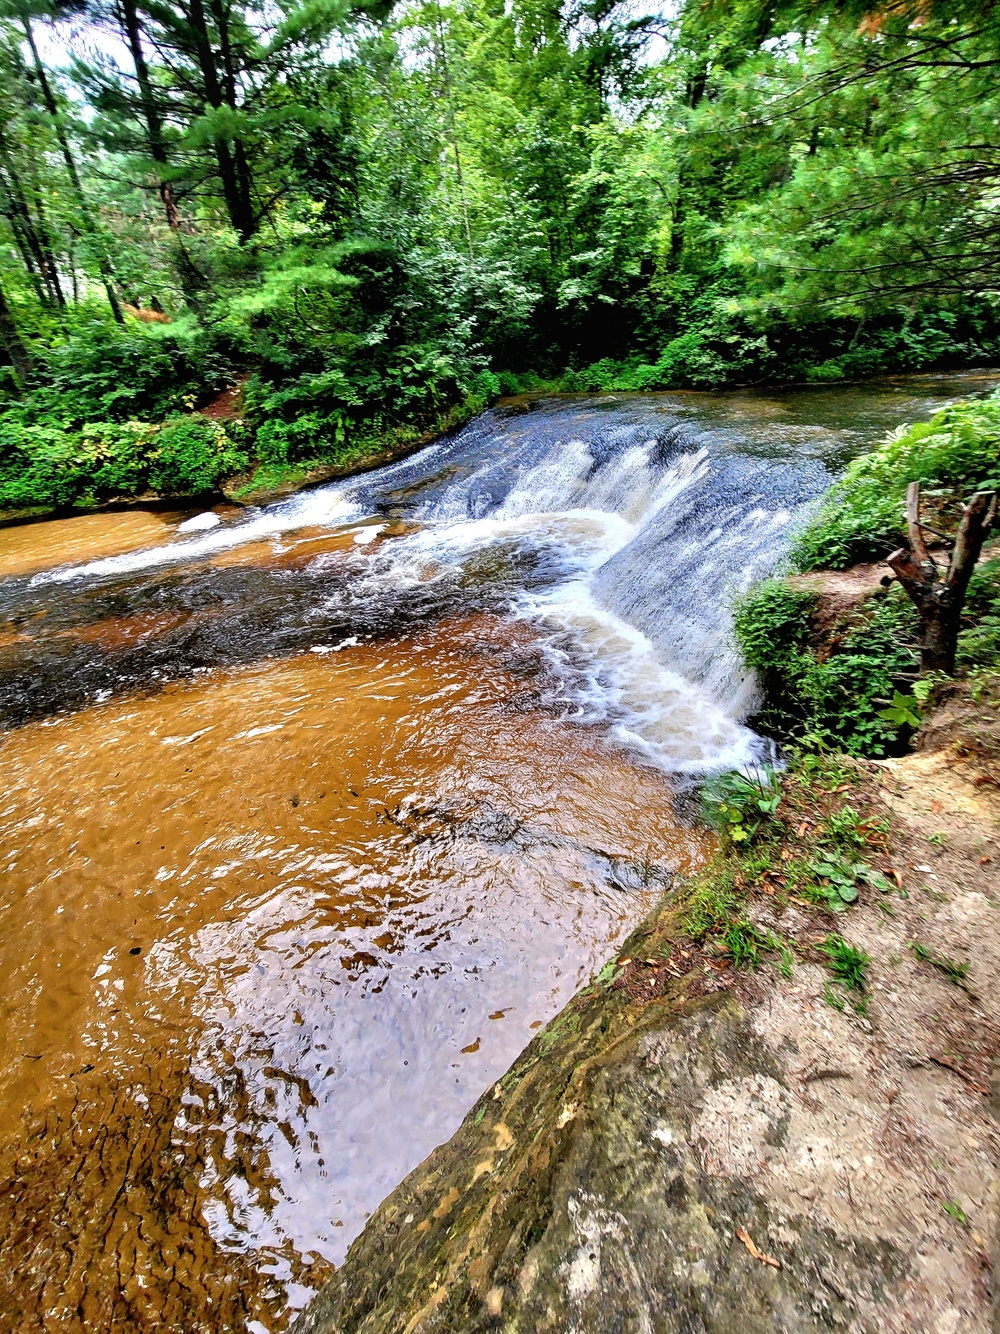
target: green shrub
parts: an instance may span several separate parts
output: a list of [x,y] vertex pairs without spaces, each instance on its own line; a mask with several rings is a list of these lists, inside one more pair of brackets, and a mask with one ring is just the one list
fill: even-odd
[[957,665],[964,667],[992,667],[1000,664],[1000,556],[995,556],[979,567],[970,580],[965,607],[966,626],[958,636]]
[[0,422],[0,506],[7,508],[35,505],[89,505],[108,498],[140,494],[150,488],[165,494],[192,495],[211,491],[223,479],[247,465],[247,448],[237,437],[240,427],[227,427],[199,416],[182,416],[160,424],[140,420],[90,422],[73,431],[50,426],[26,426],[8,421]]
[[80,468],[74,457],[78,440],[56,426],[32,426],[9,420],[0,420],[0,507],[13,508],[38,504],[68,505],[80,494],[79,480]]
[[757,725],[785,742],[806,736],[825,744],[835,744],[854,754],[881,756],[900,742],[900,725],[882,716],[884,703],[892,698],[897,685],[915,670],[917,622],[914,610],[898,586],[865,601],[823,658],[810,643],[809,615],[815,595],[794,589],[783,580],[770,580],[756,587],[736,605],[735,634],[745,663],[756,673],[763,697]]
[[792,550],[792,561],[799,570],[846,568],[858,562],[882,559],[905,539],[905,496],[907,485],[913,480],[954,494],[956,501],[982,487],[1000,486],[1000,391],[986,399],[952,404],[927,421],[893,433],[878,449],[854,460],[828,494],[814,521],[797,537]]
[[162,424],[154,438],[148,464],[148,485],[162,493],[193,495],[211,491],[225,478],[245,468],[249,460],[245,446],[235,437],[240,430],[199,416],[173,417]]

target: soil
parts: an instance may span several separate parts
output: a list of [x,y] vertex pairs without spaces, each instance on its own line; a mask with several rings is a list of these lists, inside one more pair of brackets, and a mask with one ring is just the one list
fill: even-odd
[[971,780],[978,786],[989,785],[1000,790],[1000,676],[984,674],[980,681],[956,680],[938,688],[938,704],[915,738],[916,749],[921,752],[945,751],[953,763],[964,761]]

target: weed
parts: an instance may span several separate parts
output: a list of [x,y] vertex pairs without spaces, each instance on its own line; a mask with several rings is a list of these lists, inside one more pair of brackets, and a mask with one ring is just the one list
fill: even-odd
[[779,974],[786,979],[790,979],[793,974],[793,968],[794,958],[792,950],[788,942],[783,940],[778,944],[779,956],[779,960],[777,967]]
[[884,893],[891,891],[893,887],[881,873],[862,861],[851,861],[833,856],[814,859],[807,867],[817,881],[805,891],[816,901],[823,902],[834,911],[840,911],[858,899],[858,882],[866,883]]
[[968,1226],[968,1218],[959,1202],[955,1198],[942,1203],[943,1211],[953,1219],[958,1222],[963,1226]]
[[702,790],[702,805],[708,822],[733,843],[740,844],[751,840],[765,821],[774,816],[781,801],[781,784],[777,776],[769,769],[764,768],[751,775],[737,771],[726,773],[710,780]]
[[830,933],[817,948],[826,956],[827,966],[837,982],[846,989],[864,992],[867,986],[867,970],[871,961],[869,956],[864,950],[849,944],[842,936]]
[[754,969],[761,964],[761,951],[776,948],[778,943],[771,933],[762,929],[743,917],[742,919],[732,923],[722,935],[720,939],[736,968]]
[[935,846],[942,848],[946,847],[950,840],[948,834],[943,832],[936,832],[927,836],[927,842]]
[[846,1009],[846,1001],[844,997],[833,990],[829,983],[825,983],[822,995],[823,1000],[833,1008],[842,1014]]
[[970,961],[957,963],[946,956],[936,954],[917,940],[910,942],[909,947],[917,960],[922,962],[926,962],[940,971],[955,985],[962,986],[967,976],[970,966]]
[[921,724],[922,719],[919,711],[919,704],[914,695],[894,690],[892,700],[886,707],[877,711],[878,717],[893,724],[897,727],[908,727],[912,729],[918,728]]
[[847,804],[839,811],[831,813],[822,824],[819,831],[820,841],[827,841],[860,848],[887,833],[889,828],[886,820],[863,816],[855,809]]
[[721,871],[712,867],[709,872],[697,882],[687,906],[683,923],[685,931],[695,941],[718,929],[732,920],[738,901],[731,871]]

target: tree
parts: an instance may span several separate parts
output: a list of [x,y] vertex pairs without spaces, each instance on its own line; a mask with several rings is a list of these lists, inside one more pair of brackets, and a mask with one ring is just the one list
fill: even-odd
[[14,371],[16,380],[22,388],[31,377],[33,370],[33,362],[18,329],[2,286],[0,286],[0,338]]
[[964,507],[951,550],[940,566],[928,547],[924,534],[927,526],[921,522],[920,482],[912,482],[907,490],[907,522],[909,546],[898,550],[888,557],[888,562],[919,613],[921,628],[921,672],[941,671],[953,676],[962,611],[969,582],[997,512],[997,492],[977,492]]

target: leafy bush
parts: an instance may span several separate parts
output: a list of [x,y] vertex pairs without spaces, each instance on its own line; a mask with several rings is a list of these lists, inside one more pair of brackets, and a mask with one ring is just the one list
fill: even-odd
[[882,559],[902,543],[905,536],[905,488],[913,480],[963,498],[978,488],[1000,486],[1000,391],[988,398],[949,405],[926,422],[896,431],[877,450],[855,459],[829,493],[815,520],[796,538],[791,556],[796,567],[804,571],[821,568],[842,569],[861,561]]
[[225,477],[247,465],[247,449],[236,437],[239,428],[228,428],[200,416],[183,416],[158,424],[140,420],[89,422],[77,430],[64,430],[51,426],[28,426],[0,420],[0,507],[89,505],[111,497],[139,494],[150,488],[166,494],[189,495],[209,492]]
[[966,626],[959,635],[957,657],[958,665],[965,667],[991,667],[1000,664],[1000,556],[995,556],[979,567],[970,580],[965,607]]
[[238,436],[243,434],[238,425],[225,427],[221,423],[197,416],[173,417],[162,424],[153,438],[153,447],[148,456],[147,485],[162,493],[193,495],[211,491],[225,478],[247,466],[248,456],[245,446]]
[[815,595],[795,589],[782,580],[770,580],[751,590],[735,607],[735,634],[745,662],[756,673],[764,697],[757,722],[763,729],[785,741],[806,736],[824,744],[837,744],[852,753],[878,756],[895,747],[901,737],[899,724],[881,715],[898,684],[913,671],[916,660],[917,615],[898,587],[868,599],[859,609],[823,658],[811,644],[808,616]]

